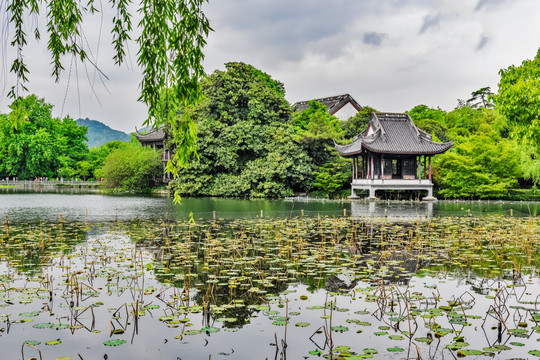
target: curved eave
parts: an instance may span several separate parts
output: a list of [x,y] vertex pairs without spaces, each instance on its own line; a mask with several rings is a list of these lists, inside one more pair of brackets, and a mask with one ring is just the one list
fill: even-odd
[[441,143],[437,145],[442,145],[437,149],[429,151],[409,151],[405,150],[403,151],[395,151],[381,150],[370,146],[370,144],[362,144],[363,148],[374,153],[388,154],[405,155],[435,155],[443,153],[450,149],[453,145],[453,141],[449,141],[451,142]]
[[344,145],[340,145],[334,142],[334,146],[336,150],[341,156],[345,157],[349,157],[357,155],[361,153],[362,151],[362,143],[361,139],[355,138],[351,144]]

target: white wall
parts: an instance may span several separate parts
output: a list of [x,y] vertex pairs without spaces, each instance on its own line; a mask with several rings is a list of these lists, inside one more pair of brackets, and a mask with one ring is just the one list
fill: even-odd
[[350,102],[345,105],[339,110],[335,113],[334,112],[334,116],[338,117],[340,120],[345,121],[352,116],[357,115],[358,111]]

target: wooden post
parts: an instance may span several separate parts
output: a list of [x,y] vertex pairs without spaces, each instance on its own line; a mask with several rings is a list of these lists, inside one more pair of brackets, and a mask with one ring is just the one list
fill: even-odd
[[417,166],[417,175],[418,179],[421,179],[421,159],[419,155],[417,158],[418,163]]
[[352,178],[354,181],[355,177],[355,160],[353,157],[352,170]]
[[424,155],[424,163],[423,176],[424,180],[427,176],[427,172],[426,159],[426,155]]
[[430,155],[429,160],[429,180],[433,179],[432,178],[432,167],[431,158],[432,158]]
[[374,177],[374,158],[372,153],[371,155],[371,178],[373,181]]
[[384,156],[385,155],[381,154],[381,174],[380,178],[383,179],[384,173]]
[[370,166],[369,155],[370,154],[366,155],[366,179],[370,179]]
[[362,179],[366,178],[365,177],[365,160],[363,156],[361,157],[362,159]]

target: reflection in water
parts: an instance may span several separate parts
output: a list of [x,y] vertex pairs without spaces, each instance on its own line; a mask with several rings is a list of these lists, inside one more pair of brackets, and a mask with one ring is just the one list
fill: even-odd
[[373,202],[375,201],[367,202],[353,201],[351,204],[351,212],[354,217],[384,217],[393,220],[404,220],[421,219],[419,220],[431,219],[433,216],[434,202]]
[[340,216],[344,214],[360,217],[386,217],[392,219],[422,219],[447,216],[483,216],[493,214],[519,217],[540,215],[540,203],[526,202],[501,202],[479,201],[472,202],[440,201],[434,203],[393,201],[381,202],[371,202],[340,200],[330,200],[303,198],[294,198],[278,200],[210,198],[183,198],[182,204],[174,204],[171,198],[156,196],[112,195],[77,193],[39,193],[9,192],[13,189],[0,189],[0,217],[3,221],[7,216],[10,222],[26,223],[46,221],[57,222],[61,213],[65,221],[93,222],[143,220],[188,220],[192,212],[195,219],[215,219],[292,217],[299,216]]
[[[475,349],[518,341],[524,344],[506,350],[509,357],[527,357],[527,351],[536,344],[534,337],[514,338],[520,334],[497,332],[504,320],[490,315],[494,304],[510,316],[503,322],[509,329],[520,330],[518,323],[540,323],[540,315],[535,311],[523,311],[523,306],[532,306],[538,302],[539,226],[537,219],[487,217],[435,218],[430,221],[406,222],[377,218],[333,217],[296,217],[186,222],[166,221],[137,221],[100,224],[69,223],[5,225],[0,228],[0,269],[7,270],[0,273],[0,345],[6,358],[18,358],[23,347],[23,358],[38,357],[37,348],[46,359],[64,357],[89,359],[104,353],[110,359],[162,357],[194,359],[232,357],[239,359],[266,358],[315,359],[320,357],[311,353],[315,349],[330,358],[336,353],[379,354],[389,357],[391,348],[407,357],[438,358],[441,349],[451,345],[458,334]],[[60,341],[58,346],[43,346],[49,341]],[[349,344],[350,348],[338,350],[337,344]],[[32,250],[30,263],[23,258]],[[33,348],[23,344],[30,340]]]

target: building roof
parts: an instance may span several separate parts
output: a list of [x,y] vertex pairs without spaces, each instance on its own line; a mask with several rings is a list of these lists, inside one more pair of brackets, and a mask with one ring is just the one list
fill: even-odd
[[[362,108],[358,102],[348,94],[345,94],[336,96],[317,99],[313,101],[317,101],[326,106],[329,114],[333,115],[336,113],[348,103],[350,102],[359,112]],[[309,106],[308,102],[313,100],[309,100],[305,101],[296,102],[293,106],[297,112],[300,112],[310,107]]]
[[417,128],[408,114],[396,113],[373,113],[369,124],[366,130],[354,138],[352,143],[347,145],[334,145],[339,154],[343,156],[351,156],[358,155],[366,151],[377,153],[390,154],[417,155],[433,155],[445,152],[452,147],[453,142],[439,143],[433,141],[431,135]]
[[163,130],[163,126],[162,126],[157,129],[153,129],[149,132],[143,134],[141,133],[136,129],[136,136],[138,140],[142,143],[144,143],[163,142],[165,138],[165,134]]

